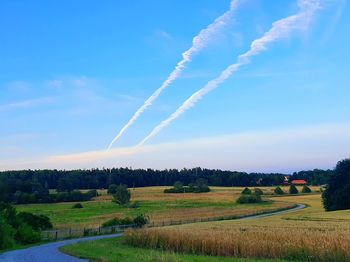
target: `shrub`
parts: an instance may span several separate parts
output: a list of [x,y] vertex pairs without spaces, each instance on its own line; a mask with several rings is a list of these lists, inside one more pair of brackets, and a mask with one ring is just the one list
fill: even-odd
[[14,236],[14,229],[6,222],[4,218],[0,215],[0,250],[13,247],[14,243],[13,234]]
[[333,174],[329,180],[329,182],[325,190],[322,195],[323,200],[323,204],[326,211],[332,211],[350,209],[350,159],[345,159],[345,160],[338,162]]
[[299,192],[296,186],[295,185],[291,185],[289,189],[289,193],[292,194],[298,194]]
[[259,188],[255,188],[254,191],[255,195],[263,195],[264,194],[262,190]]
[[275,188],[274,191],[275,194],[280,195],[284,194],[284,192],[281,187],[279,187],[279,186]]
[[136,226],[141,228],[142,227],[148,223],[149,219],[149,217],[143,214],[141,214],[137,216],[133,219],[133,222]]
[[22,223],[17,230],[14,237],[17,242],[21,244],[30,244],[38,242],[42,241],[41,240],[41,236],[39,232],[33,230],[33,228],[29,225],[25,223]]
[[113,194],[111,195],[115,194],[118,186],[116,184],[112,184],[110,185],[109,186],[107,192],[107,194]]
[[102,227],[108,227],[120,225],[129,225],[134,223],[134,221],[128,217],[126,217],[121,219],[119,218],[114,218],[107,221],[102,224]]
[[308,186],[304,185],[302,189],[302,193],[311,193],[312,192],[310,188]]
[[133,202],[132,202],[128,204],[127,205],[128,208],[139,208],[140,206],[140,202],[136,201],[135,201]]
[[89,198],[97,197],[98,195],[98,193],[96,189],[91,189],[93,190],[89,190],[86,194],[89,196],[91,197]]
[[258,203],[262,202],[261,196],[259,195],[242,195],[235,201],[239,204],[243,204]]
[[248,188],[247,187],[240,193],[243,195],[248,195],[252,194],[252,191]]
[[16,216],[24,223],[25,223],[30,226],[35,230],[37,231],[42,230],[52,229],[54,227],[53,226],[48,217],[43,215],[35,215],[31,213],[25,212],[21,212]]
[[118,203],[120,205],[127,205],[125,204],[129,203],[131,196],[130,192],[127,187],[126,185],[120,185],[118,186],[117,187],[116,192],[113,196],[114,200],[114,202]]
[[78,209],[83,208],[83,205],[81,203],[77,203],[73,205],[72,208],[74,209]]

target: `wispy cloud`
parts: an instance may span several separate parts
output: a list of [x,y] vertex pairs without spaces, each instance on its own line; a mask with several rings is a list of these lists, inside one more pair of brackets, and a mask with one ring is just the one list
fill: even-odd
[[10,103],[2,105],[0,105],[0,112],[13,110],[22,109],[26,109],[41,106],[51,104],[52,104],[57,100],[53,97],[42,97],[40,98],[30,99],[19,101],[17,101]]
[[102,150],[73,154],[45,157],[34,160],[18,160],[0,164],[0,169],[47,168],[60,168],[58,169],[131,166],[135,168],[177,168],[201,166],[201,167],[248,171],[255,172],[265,171],[270,172],[290,172],[303,169],[324,168],[332,168],[338,160],[349,156],[350,140],[350,123],[328,124],[281,129],[265,130],[214,137],[209,137],[183,141],[175,141],[170,143],[138,147],[130,147],[113,149],[109,151]]

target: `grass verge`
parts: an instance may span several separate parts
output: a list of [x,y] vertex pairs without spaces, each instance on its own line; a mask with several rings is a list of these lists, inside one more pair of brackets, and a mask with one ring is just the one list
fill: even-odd
[[[113,262],[120,261],[137,262],[141,261],[146,262],[159,262],[163,261],[170,262],[263,262],[272,261],[270,260],[240,259],[219,257],[215,257],[199,255],[180,254],[171,252],[167,252],[133,247],[123,244],[122,238],[112,238],[110,239],[105,239],[94,241],[88,241],[62,247],[60,250],[65,253],[77,257],[87,259],[96,262]],[[274,262],[281,261],[283,260],[274,260]]]

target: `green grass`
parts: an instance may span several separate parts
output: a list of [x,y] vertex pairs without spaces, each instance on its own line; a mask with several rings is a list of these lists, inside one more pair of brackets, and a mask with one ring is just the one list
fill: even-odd
[[[156,188],[152,188],[145,188],[133,190],[132,193],[133,201],[139,202],[139,207],[135,208],[129,208],[123,207],[111,201],[111,197],[104,194],[92,201],[82,202],[83,208],[79,209],[72,209],[73,203],[30,204],[24,205],[17,205],[16,207],[19,212],[31,212],[35,214],[42,214],[49,217],[55,228],[59,229],[76,228],[94,228],[99,226],[104,222],[115,217],[133,217],[141,213],[149,215],[154,218],[158,218],[163,219],[164,215],[172,211],[181,214],[185,214],[191,209],[208,209],[208,212],[214,213],[219,217],[221,212],[242,209],[254,211],[254,210],[263,209],[274,207],[274,202],[268,201],[259,204],[241,205],[236,204],[234,198],[234,192],[232,189],[224,191],[217,189],[210,193],[200,194],[186,194],[186,197],[182,194],[164,194],[162,187]],[[177,219],[176,214],[172,213],[172,218]],[[195,219],[198,217],[189,217],[186,219]]]
[[[122,243],[122,238],[112,238],[110,239],[105,239],[94,241],[88,241],[62,247],[60,250],[68,254],[81,258],[88,259],[92,261],[114,262],[119,261],[137,262],[141,261],[146,262],[155,262],[159,261],[174,262],[247,262],[270,261],[272,260],[262,260],[240,259],[221,257],[213,257],[198,255],[179,254],[175,253],[131,247]],[[275,262],[282,260],[273,260]]]

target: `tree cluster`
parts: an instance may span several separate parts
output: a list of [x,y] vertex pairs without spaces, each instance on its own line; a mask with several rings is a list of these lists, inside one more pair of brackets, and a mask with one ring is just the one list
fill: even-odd
[[338,162],[333,175],[331,177],[325,191],[324,191],[322,196],[323,200],[324,207],[326,211],[332,211],[350,209],[350,159],[345,159],[345,160]]
[[16,244],[29,244],[39,242],[41,241],[41,237],[40,230],[52,229],[52,225],[48,217],[41,215],[35,215],[31,213],[26,212],[22,212],[18,213],[14,207],[9,204],[4,203],[0,203],[0,250],[13,247]]
[[203,179],[198,179],[193,183],[189,183],[188,186],[184,186],[182,182],[179,181],[175,182],[173,188],[166,189],[165,188],[164,193],[201,193],[210,192],[210,188],[209,188],[207,180]]
[[[159,170],[147,169],[115,168],[111,169],[73,170],[70,171],[62,170],[34,170],[8,171],[0,172],[0,201],[12,203],[47,203],[59,201],[84,201],[85,196],[75,193],[65,194],[78,189],[94,189],[107,188],[112,184],[118,185],[123,184],[129,187],[162,186],[171,186],[177,181],[189,186],[195,184],[198,179],[202,179],[207,181],[208,186],[265,186],[280,185],[283,183],[285,174],[267,173],[250,173],[197,168],[180,170],[174,169]],[[332,174],[332,171],[315,170],[313,171],[303,171],[293,174],[292,179],[305,179],[314,183],[324,184]],[[49,194],[49,189],[55,189],[59,192],[64,192],[64,195],[53,195]]]

